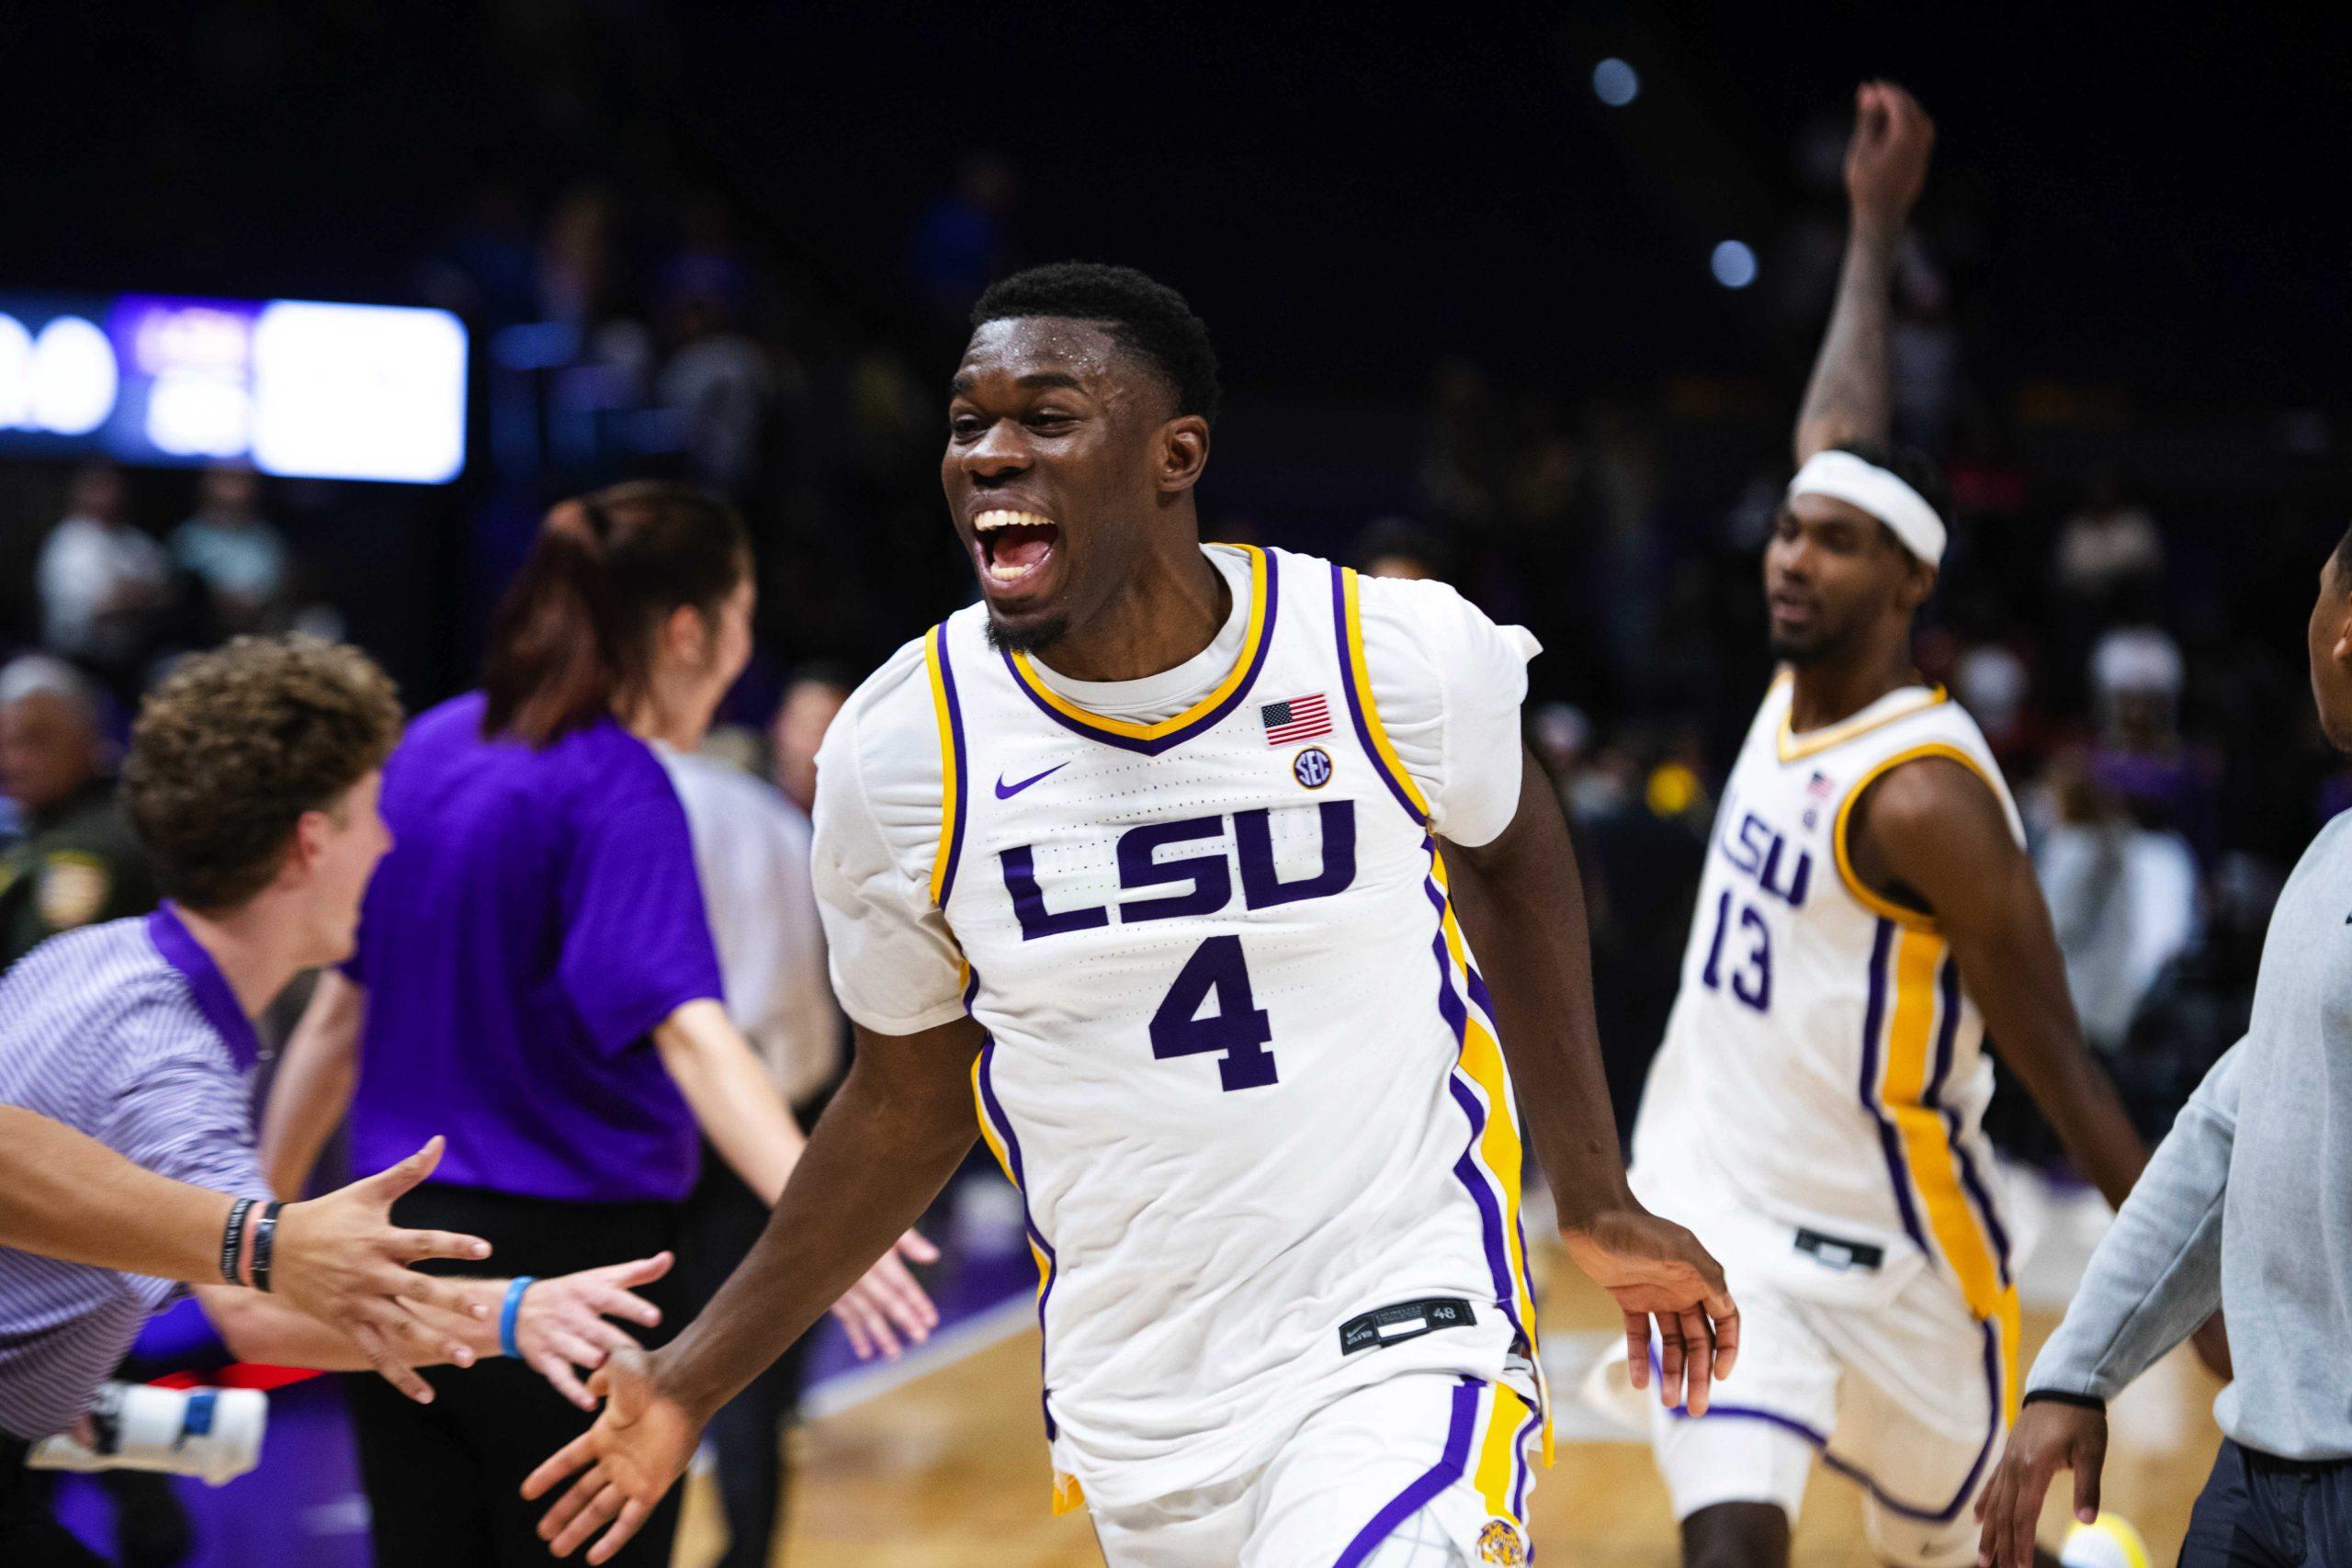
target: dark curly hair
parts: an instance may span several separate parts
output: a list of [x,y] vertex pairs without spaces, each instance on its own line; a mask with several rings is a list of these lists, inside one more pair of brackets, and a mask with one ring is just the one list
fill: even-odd
[[1181,294],[1134,268],[1100,263],[1065,262],[1028,268],[998,281],[985,291],[970,314],[973,329],[993,321],[1022,317],[1052,317],[1102,323],[1118,344],[1142,358],[1170,389],[1178,415],[1198,415],[1214,425],[1221,404],[1217,361],[1205,326]]
[[332,809],[349,789],[382,765],[400,735],[403,714],[391,681],[364,652],[314,637],[295,636],[279,638],[244,637],[180,661],[142,703],[121,779],[125,805],[163,893],[195,909],[223,909],[243,904],[275,876],[298,819],[308,811]]

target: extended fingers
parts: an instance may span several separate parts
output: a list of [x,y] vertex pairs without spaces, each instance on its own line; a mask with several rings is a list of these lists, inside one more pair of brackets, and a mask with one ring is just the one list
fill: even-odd
[[658,1326],[663,1318],[660,1308],[628,1290],[609,1285],[596,1288],[590,1299],[593,1314],[621,1319],[650,1328]]
[[637,1532],[650,1510],[650,1506],[635,1498],[628,1498],[623,1501],[617,1520],[590,1551],[587,1561],[593,1565],[600,1565],[609,1561]]
[[[533,1470],[522,1483],[521,1494],[526,1500],[537,1500],[567,1476],[596,1461],[595,1427],[589,1431],[573,1439]],[[550,1516],[565,1505],[560,1501],[550,1511]]]
[[384,1265],[371,1273],[371,1281],[384,1297],[404,1299],[464,1317],[479,1320],[489,1316],[489,1306],[471,1298],[459,1280],[424,1274],[395,1265]]
[[1656,1315],[1656,1325],[1659,1338],[1660,1376],[1659,1393],[1662,1404],[1671,1409],[1678,1405],[1683,1379],[1685,1350],[1679,1319],[1676,1314],[1661,1312]]
[[1737,1359],[1740,1340],[1740,1321],[1738,1312],[1726,1296],[1722,1309],[1718,1310],[1711,1303],[1709,1308],[1715,1345],[1713,1376],[1718,1381],[1730,1377]]
[[915,1262],[926,1264],[936,1262],[942,1257],[938,1247],[914,1229],[909,1229],[895,1246],[899,1255]]
[[549,1541],[552,1553],[558,1557],[567,1556],[618,1512],[619,1493],[600,1466],[581,1478],[544,1517],[537,1529],[541,1538]]
[[395,1238],[392,1244],[398,1256],[411,1262],[445,1258],[478,1261],[491,1253],[491,1244],[480,1237],[445,1231],[396,1229],[390,1234]]
[[579,1381],[566,1357],[571,1353],[559,1348],[559,1353],[546,1353],[531,1358],[529,1363],[561,1396],[583,1410],[594,1411],[595,1400]]
[[1694,1307],[1679,1314],[1686,1347],[1686,1406],[1692,1416],[1703,1415],[1707,1409],[1714,1355],[1713,1337],[1704,1315]]
[[352,1326],[350,1333],[377,1373],[406,1396],[421,1404],[431,1404],[434,1396],[429,1383],[393,1352],[379,1331],[370,1325],[359,1324]]
[[1650,1370],[1649,1363],[1650,1323],[1646,1314],[1634,1312],[1623,1313],[1623,1326],[1627,1343],[1629,1373],[1633,1388],[1638,1391],[1647,1388]]

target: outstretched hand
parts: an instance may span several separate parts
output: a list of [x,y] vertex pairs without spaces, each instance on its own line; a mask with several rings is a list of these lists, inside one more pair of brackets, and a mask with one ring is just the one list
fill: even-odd
[[911,1229],[831,1308],[859,1359],[869,1359],[878,1353],[892,1359],[902,1354],[901,1337],[913,1343],[924,1343],[940,1318],[936,1308],[907,1267],[907,1261],[928,1264],[939,1259],[938,1248]]
[[1611,1295],[1623,1314],[1633,1385],[1647,1387],[1653,1322],[1659,1344],[1660,1399],[1668,1406],[1681,1405],[1696,1416],[1707,1409],[1712,1382],[1731,1375],[1739,1347],[1739,1314],[1727,1290],[1721,1267],[1689,1230],[1629,1203],[1605,1212],[1583,1229],[1562,1229],[1563,1243],[1577,1266]]
[[2001,1459],[1975,1505],[1975,1516],[1982,1525],[1978,1560],[1981,1568],[2031,1568],[2035,1561],[2035,1531],[2043,1501],[2058,1472],[2073,1471],[2075,1517],[2086,1524],[2096,1521],[2108,1434],[2105,1410],[2053,1400],[2040,1400],[2025,1405],[2005,1445]]
[[566,1557],[603,1529],[585,1559],[591,1565],[606,1562],[632,1538],[687,1466],[698,1444],[704,1421],[660,1390],[652,1359],[639,1348],[616,1349],[589,1381],[589,1390],[607,1403],[592,1427],[533,1471],[521,1486],[526,1500],[537,1500],[577,1472],[577,1479],[548,1510],[537,1529],[556,1557]]
[[613,1353],[637,1348],[636,1340],[606,1318],[616,1318],[649,1328],[660,1325],[661,1310],[634,1292],[634,1287],[650,1284],[670,1272],[673,1256],[666,1251],[653,1257],[534,1281],[524,1292],[516,1315],[514,1340],[521,1358],[569,1400],[585,1411],[595,1409],[595,1398],[580,1382],[574,1369],[598,1370]]
[[[317,1199],[286,1205],[278,1221],[273,1260],[274,1292],[284,1303],[357,1342],[378,1372],[412,1397],[429,1397],[409,1365],[420,1353],[417,1320],[402,1303],[412,1302],[479,1322],[488,1311],[470,1300],[461,1280],[420,1274],[408,1266],[433,1258],[482,1259],[492,1248],[481,1238],[447,1232],[398,1228],[388,1220],[390,1204],[430,1175],[442,1153],[443,1140],[437,1136],[396,1166]],[[437,1354],[458,1359],[442,1348]]]
[[1922,190],[1935,136],[1934,124],[1909,92],[1889,82],[1869,82],[1857,89],[1855,127],[1848,146],[1844,167],[1845,183],[1857,220],[1869,220],[1885,231],[1900,231]]

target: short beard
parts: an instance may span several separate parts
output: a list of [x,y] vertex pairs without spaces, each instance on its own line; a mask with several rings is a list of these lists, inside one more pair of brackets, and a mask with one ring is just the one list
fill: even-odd
[[1844,638],[1834,636],[1826,636],[1804,643],[1792,643],[1776,637],[1768,638],[1769,650],[1775,661],[1797,668],[1812,667],[1832,660],[1843,650]]
[[999,652],[1029,654],[1043,651],[1063,639],[1070,629],[1067,615],[1055,615],[1023,627],[1009,628],[990,612],[986,619],[986,637],[990,647]]

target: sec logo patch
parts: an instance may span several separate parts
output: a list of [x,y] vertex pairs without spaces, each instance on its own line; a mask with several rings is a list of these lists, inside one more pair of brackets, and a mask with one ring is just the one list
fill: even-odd
[[1480,1530],[1476,1542],[1479,1559],[1482,1562],[1513,1568],[1527,1562],[1527,1553],[1524,1540],[1517,1527],[1510,1521],[1499,1517],[1489,1520]]
[[1319,747],[1308,747],[1300,751],[1294,759],[1292,768],[1297,782],[1309,790],[1322,788],[1333,775],[1333,762],[1328,752]]

